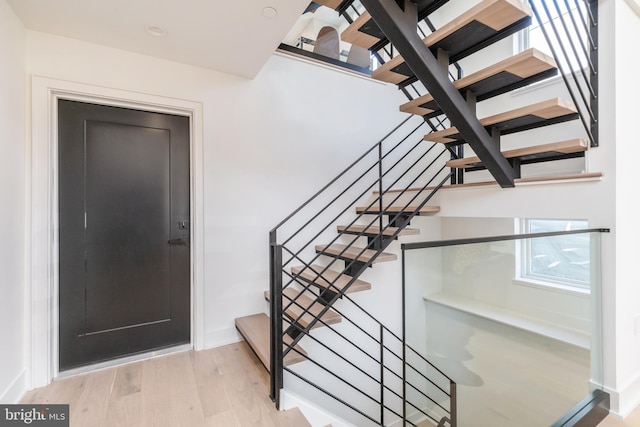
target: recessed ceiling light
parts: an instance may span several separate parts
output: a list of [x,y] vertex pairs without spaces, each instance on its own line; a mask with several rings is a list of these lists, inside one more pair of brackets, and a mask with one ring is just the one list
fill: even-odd
[[263,16],[267,18],[274,18],[276,17],[278,13],[276,9],[272,7],[265,7],[262,11]]
[[167,35],[167,30],[161,27],[153,25],[147,25],[144,27],[146,32],[151,35],[157,37],[162,37]]

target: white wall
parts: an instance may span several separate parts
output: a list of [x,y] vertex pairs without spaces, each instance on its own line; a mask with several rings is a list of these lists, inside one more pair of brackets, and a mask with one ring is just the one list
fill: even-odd
[[24,27],[4,0],[0,0],[0,201],[0,221],[3,225],[0,235],[0,337],[1,342],[0,353],[0,403],[16,403],[24,391],[26,378],[24,368],[24,267],[25,214],[25,181],[24,177],[25,153],[25,79],[24,75],[25,61],[24,51],[25,41],[25,32]]
[[205,234],[205,337],[207,347],[238,340],[233,323],[236,317],[266,310],[262,292],[268,288],[268,232],[272,227],[379,139],[403,118],[397,108],[402,96],[395,88],[275,54],[255,79],[251,80],[42,33],[27,31],[27,74],[201,102],[204,110],[204,192],[205,228],[196,232]]
[[609,28],[613,31],[601,31],[605,45],[599,61],[602,69],[600,93],[607,98],[602,99],[601,110],[605,115],[601,121],[601,135],[610,135],[603,142],[615,144],[615,150],[610,154],[615,156],[615,203],[612,207],[615,211],[615,292],[610,294],[610,308],[615,308],[615,331],[610,331],[615,340],[615,390],[621,393],[619,404],[620,411],[625,414],[640,402],[640,324],[634,329],[634,318],[640,314],[640,281],[637,268],[637,247],[640,236],[636,204],[637,167],[634,161],[640,153],[638,133],[638,109],[634,104],[640,96],[640,89],[636,81],[637,71],[640,67],[640,59],[637,54],[640,37],[640,16],[629,7],[630,1],[601,0],[600,28]]

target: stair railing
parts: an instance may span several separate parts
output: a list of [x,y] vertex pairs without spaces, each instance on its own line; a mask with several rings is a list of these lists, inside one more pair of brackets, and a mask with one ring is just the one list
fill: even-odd
[[578,108],[581,122],[590,141],[591,148],[598,146],[598,15],[598,0],[571,0],[562,0],[562,4],[557,0],[528,0],[534,14],[536,23],[540,28],[556,62],[565,85],[573,102]]
[[[384,422],[384,416],[407,418],[396,401],[392,406],[384,402],[385,396],[403,397],[403,390],[388,384],[388,376],[401,379],[405,387],[411,386],[403,376],[403,368],[387,363],[389,358],[402,361],[406,349],[402,348],[392,352],[384,341],[395,341],[401,344],[403,339],[344,293],[374,261],[450,177],[444,165],[449,156],[446,148],[439,144],[426,143],[423,138],[428,126],[422,118],[408,117],[383,138],[274,228],[270,233],[271,389],[271,398],[279,405],[285,370],[367,418],[369,411],[360,409],[328,387],[324,387],[300,372],[284,366],[284,360],[290,354],[298,352],[296,346],[303,337],[310,337],[307,341],[349,366],[351,370],[358,371],[358,361],[352,361],[332,342],[320,341],[309,331],[316,326],[323,325],[350,344],[365,341],[378,347],[376,358],[367,350],[360,356],[377,362],[377,381],[380,388],[380,421]],[[358,255],[346,261],[345,252],[367,234],[363,231],[352,235],[334,230],[340,220],[347,224],[347,228],[357,224],[363,225],[365,230],[375,226],[379,227],[376,236],[368,236],[368,244],[360,250],[360,255],[369,250],[377,252],[368,262],[357,261]],[[350,277],[348,284],[338,288],[334,279],[324,291],[315,288],[313,284],[290,271],[296,263],[316,274],[316,280],[330,268]],[[339,242],[345,245],[345,249],[328,263],[321,260],[322,253],[312,245],[321,238],[329,240],[327,246]],[[330,310],[338,311],[355,336],[346,336],[331,325],[327,325],[321,317]],[[303,291],[325,304],[303,328],[302,318],[309,314],[309,307],[298,300]],[[451,387],[451,379],[445,378],[446,386],[437,386],[445,392],[448,409],[437,418],[436,423],[444,417],[452,419],[451,407],[455,407],[455,393],[445,390]],[[353,215],[353,209],[361,203],[364,212],[377,211],[377,215]],[[307,359],[318,369],[327,369],[322,363],[308,355]],[[298,317],[288,318],[285,314],[290,307],[298,309]],[[296,289],[296,297],[283,297],[283,292],[289,289]],[[400,213],[394,214],[386,210],[392,205],[401,207]],[[338,309],[335,303],[339,300],[350,307]],[[320,272],[310,266],[314,263],[324,264]],[[367,327],[362,325],[353,316],[365,319]],[[374,324],[378,334],[365,330]],[[443,375],[440,371],[434,371],[434,375]],[[373,198],[368,202],[362,202],[367,197]],[[376,377],[369,372],[365,377]],[[427,412],[419,407],[415,411]],[[414,210],[406,213],[410,206]]]

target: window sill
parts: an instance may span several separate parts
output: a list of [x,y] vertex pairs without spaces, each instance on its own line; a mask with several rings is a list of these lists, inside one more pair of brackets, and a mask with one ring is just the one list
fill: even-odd
[[581,332],[566,328],[537,319],[533,318],[489,304],[456,295],[444,293],[436,293],[438,294],[424,295],[424,300],[484,318],[516,328],[537,334],[586,349],[590,349],[590,335]]
[[516,285],[520,286],[531,287],[548,291],[556,292],[570,295],[579,297],[588,298],[590,297],[590,289],[582,289],[566,285],[551,283],[532,279],[522,278],[514,278],[512,282]]

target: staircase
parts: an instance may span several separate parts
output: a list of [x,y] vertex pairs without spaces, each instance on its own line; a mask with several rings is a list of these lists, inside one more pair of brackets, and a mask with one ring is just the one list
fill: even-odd
[[[531,5],[515,0],[482,0],[437,30],[430,24],[429,15],[451,3],[444,0],[389,1],[361,0],[366,9],[361,11],[349,0],[315,0],[318,4],[338,10],[352,24],[341,34],[344,41],[369,50],[382,62],[370,77],[399,87],[410,99],[398,107],[408,118],[270,232],[271,289],[264,294],[270,308],[270,317],[262,313],[236,319],[236,327],[271,373],[271,397],[278,405],[285,374],[291,379],[311,386],[360,416],[364,425],[456,425],[456,384],[433,364],[405,344],[401,332],[388,328],[352,297],[353,293],[369,291],[374,285],[361,277],[371,269],[398,259],[391,246],[400,237],[420,234],[420,229],[408,227],[415,217],[437,215],[441,209],[429,203],[436,192],[449,182],[462,186],[462,172],[488,170],[502,187],[511,187],[521,175],[521,165],[585,156],[586,150],[597,145],[593,130],[597,128],[584,117],[595,113],[594,105],[576,105],[579,98],[569,87],[570,100],[556,97],[482,118],[476,117],[476,104],[559,74],[557,60],[533,48],[451,82],[449,66],[528,26],[539,13],[532,0]],[[544,141],[536,145],[500,151],[501,137],[581,119],[586,131],[572,139]],[[417,83],[429,91],[412,98],[406,89]],[[321,381],[342,381],[342,387],[351,391],[347,394]],[[470,146],[476,155],[464,157],[463,146]],[[315,329],[332,331],[316,337]],[[346,12],[350,8],[360,15],[354,18]],[[430,32],[421,37],[425,21]],[[370,393],[371,387],[379,387],[379,393]],[[374,373],[366,367],[372,364]]]

